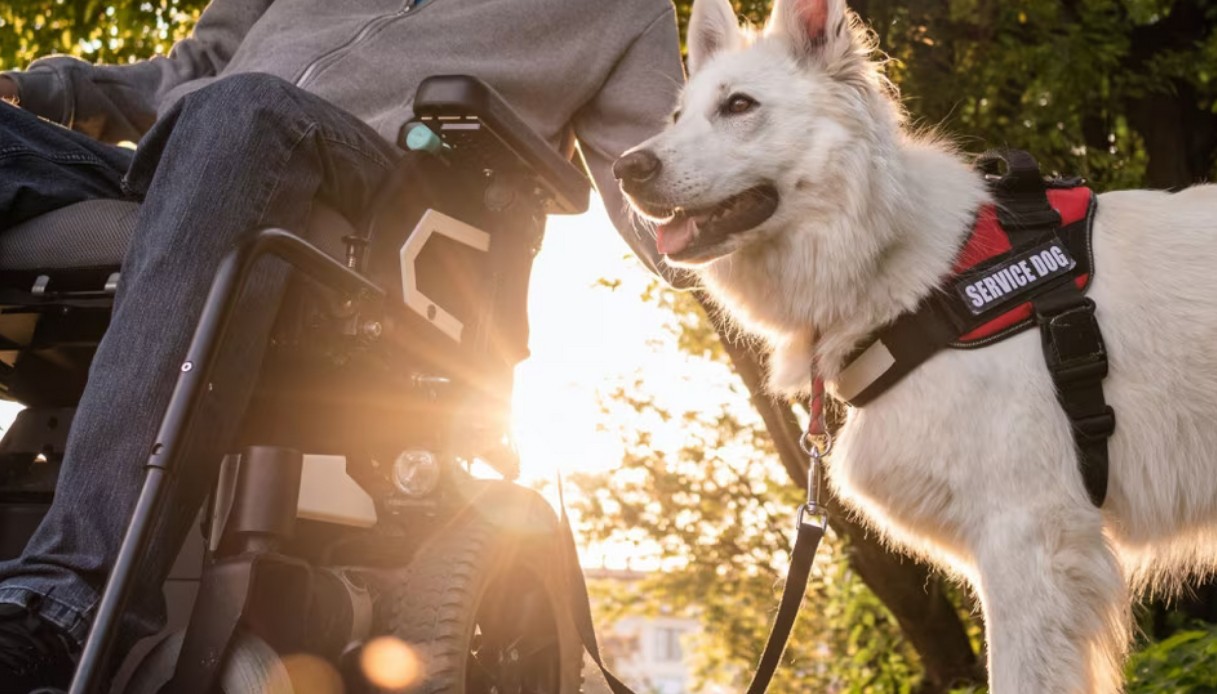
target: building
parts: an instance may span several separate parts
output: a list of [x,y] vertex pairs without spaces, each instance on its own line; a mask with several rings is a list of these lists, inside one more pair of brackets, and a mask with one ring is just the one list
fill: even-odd
[[[639,614],[625,616],[610,625],[601,624],[598,638],[605,661],[624,682],[640,694],[693,694],[690,661],[686,648],[701,627],[695,619],[674,615],[651,615]],[[639,572],[626,570],[593,569],[586,572],[588,583],[612,586],[633,584],[645,575]],[[590,694],[608,694],[607,685],[601,690],[598,673],[596,677],[589,676],[586,691]]]

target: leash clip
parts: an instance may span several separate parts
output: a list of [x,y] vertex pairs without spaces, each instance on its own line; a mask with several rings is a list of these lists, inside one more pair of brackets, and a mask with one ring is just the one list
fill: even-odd
[[796,519],[796,528],[802,529],[809,515],[818,520],[817,527],[826,528],[828,519],[827,512],[821,502],[822,496],[822,479],[823,459],[833,448],[833,438],[826,425],[826,418],[823,407],[824,387],[823,381],[817,374],[813,363],[812,374],[812,390],[808,405],[810,415],[807,428],[799,440],[799,447],[808,457],[807,502],[799,507]]
[[825,527],[827,523],[827,512],[821,502],[822,496],[822,457],[831,447],[831,438],[827,437],[823,448],[809,441],[809,437],[804,436],[800,443],[801,447],[808,455],[807,501],[799,507],[795,526],[800,529],[806,521],[805,516],[810,515],[819,518],[819,527]]
[[796,530],[800,529],[806,524],[813,525],[822,529],[826,528],[828,523],[828,516],[825,509],[814,504],[808,503],[799,506],[796,518]]

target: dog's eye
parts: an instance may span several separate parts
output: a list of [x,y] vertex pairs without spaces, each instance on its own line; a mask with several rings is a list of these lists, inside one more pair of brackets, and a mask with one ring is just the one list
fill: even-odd
[[740,94],[734,94],[728,98],[723,107],[723,113],[731,115],[737,115],[745,113],[755,108],[758,104],[753,98]]
[[682,111],[678,109],[674,111],[672,115],[672,119],[673,123],[674,123],[678,121],[680,117],[682,112]]

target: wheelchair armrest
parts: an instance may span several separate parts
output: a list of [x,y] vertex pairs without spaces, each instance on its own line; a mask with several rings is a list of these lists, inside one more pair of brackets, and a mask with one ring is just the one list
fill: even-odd
[[[416,119],[428,124],[445,142],[468,134],[471,121],[480,122],[525,170],[533,175],[550,200],[548,212],[555,214],[576,214],[587,210],[591,183],[582,171],[561,155],[523,121],[501,96],[488,85],[475,77],[460,75],[431,76],[421,82],[417,90],[413,108]],[[405,139],[407,124],[402,133],[403,145]],[[484,149],[480,143],[473,149]]]

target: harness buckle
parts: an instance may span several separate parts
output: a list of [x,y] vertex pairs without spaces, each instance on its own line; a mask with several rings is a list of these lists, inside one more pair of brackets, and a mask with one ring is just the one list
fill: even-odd
[[1091,440],[1105,439],[1114,433],[1116,422],[1113,407],[1106,406],[1101,414],[1075,419],[1069,418],[1075,433]]
[[1095,315],[1095,305],[1092,299],[1080,297],[1076,300],[1057,303],[1049,299],[1036,307],[1049,368],[1058,384],[1086,381],[1101,381],[1108,373],[1107,351]]

